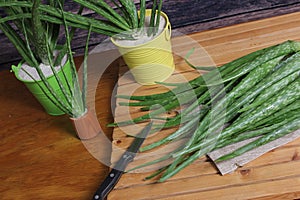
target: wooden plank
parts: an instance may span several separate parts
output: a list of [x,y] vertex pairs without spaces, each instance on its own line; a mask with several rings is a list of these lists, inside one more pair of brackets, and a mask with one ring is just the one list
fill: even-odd
[[[188,34],[206,30],[218,28],[226,26],[265,18],[300,11],[300,2],[296,0],[283,0],[261,1],[253,1],[249,0],[241,1],[205,1],[200,3],[198,0],[188,0],[170,1],[164,0],[163,5],[163,10],[168,14],[173,28],[184,34]],[[0,51],[0,58],[1,70],[4,66],[9,67],[12,63],[16,64],[21,59],[16,50],[5,37],[1,31],[0,33],[0,41],[2,45],[2,51]],[[72,43],[73,50],[79,55],[82,55],[86,38],[86,31],[82,30],[77,30]],[[97,34],[92,34],[90,43],[91,49],[108,38],[108,37]],[[79,7],[77,4],[71,1],[66,1],[65,6],[65,10],[72,12],[76,12]],[[97,15],[92,11],[85,9],[83,15],[91,17],[97,17]],[[149,7],[151,1],[147,1]],[[0,11],[1,17],[4,13]],[[140,1],[135,0],[136,4]],[[61,36],[64,35],[62,31]]]
[[300,192],[288,192],[290,193],[286,193],[278,195],[277,194],[273,195],[266,196],[262,197],[254,198],[251,200],[279,200],[288,199],[299,200],[300,198]]
[[[245,173],[253,168],[261,168],[268,165],[277,165],[282,163],[286,163],[291,161],[295,161],[299,160],[298,152],[300,152],[300,145],[299,147],[300,138],[282,147],[276,149],[268,153],[249,163],[242,168],[238,170],[241,173]],[[198,176],[204,179],[211,177],[213,178],[219,174],[216,168],[212,164],[209,160],[204,157],[198,160],[186,170],[182,171],[175,176],[169,180],[177,180],[191,178]],[[116,188],[118,189],[122,189],[131,187],[135,187],[142,184],[143,185],[155,183],[157,179],[142,181],[146,176],[150,175],[153,171],[149,172],[143,173],[132,173],[123,175],[122,179],[121,179]],[[135,160],[139,160],[138,156]],[[197,172],[195,175],[195,170]],[[140,180],[141,182],[136,181]]]
[[[47,114],[22,83],[15,78],[13,74],[8,71],[0,71],[0,89],[1,93],[0,98],[0,124],[1,128],[0,133],[1,137],[0,146],[0,200],[20,199],[33,200],[39,199],[48,200],[63,200],[76,199],[81,200],[92,199],[93,194],[108,172],[108,167],[92,156],[82,143],[76,136],[75,131],[67,116],[51,116]],[[100,124],[104,134],[110,139],[112,130],[105,125],[113,120],[110,110],[111,96],[118,74],[118,69],[115,65],[111,65],[103,74],[97,85],[97,93],[96,110]],[[106,150],[100,152],[104,158],[109,162],[111,149],[110,145],[105,146],[99,141],[100,148],[104,146]],[[82,61],[82,57],[74,59],[78,67]]]
[[[119,199],[125,199],[130,197],[136,199],[233,199],[266,198],[296,195],[300,190],[300,177],[299,147],[300,138],[288,144],[274,150],[249,163],[232,174],[221,176],[215,167],[210,161],[203,157],[164,183],[154,183],[158,179],[143,181],[143,178],[150,174],[150,167],[143,172],[125,174],[109,196],[110,200]],[[199,75],[199,74],[192,71],[183,61],[183,57],[192,47],[197,46],[197,52],[191,57],[191,61],[198,65],[209,64],[213,63],[219,65],[230,61],[241,56],[256,50],[288,40],[300,40],[299,32],[300,30],[300,13],[292,13],[292,14],[280,16],[268,19],[251,22],[209,31],[200,32],[192,35],[173,38],[173,50],[176,55],[175,60],[177,70],[174,74],[167,82],[172,82],[172,78],[185,74],[187,80]],[[122,152],[131,143],[132,139],[127,137],[125,133],[135,133],[142,127],[136,127],[129,126],[114,129],[113,138],[114,142],[112,156],[112,162],[116,161]],[[130,75],[121,76],[117,93],[126,95],[128,91],[132,90],[134,94],[140,95],[160,92],[167,89],[160,86],[142,86],[136,85]],[[115,112],[116,119],[128,119],[129,114],[132,117],[140,115],[138,108],[131,108],[127,110],[120,106],[117,106]],[[147,156],[154,156],[153,154],[138,155],[135,160],[128,168],[129,169],[147,160]],[[144,146],[149,143],[169,133],[167,131],[146,139]],[[290,187],[283,187],[289,182],[294,185]],[[123,65],[120,71],[126,72],[126,68]],[[259,189],[267,187],[267,189]]]
[[[284,193],[299,190],[300,178],[299,171],[300,161],[295,161],[291,162],[287,162],[274,165],[266,165],[261,167],[235,171],[233,174],[223,176],[217,175],[198,176],[196,175],[193,177],[167,181],[163,183],[155,184],[139,185],[122,189],[118,189],[110,195],[111,199],[119,199],[124,198],[124,194],[133,195],[135,199],[195,199],[196,196],[201,196],[201,199],[235,199],[243,197],[251,198],[261,196],[266,196],[274,193],[273,189],[277,189],[276,194]],[[281,181],[286,181],[294,177],[297,177],[297,183],[294,187],[281,189],[282,185]],[[261,184],[268,184],[271,188],[262,189]],[[145,191],[151,191],[151,194],[145,195]],[[190,167],[185,169],[190,171]],[[240,190],[244,192],[236,192]],[[255,192],[257,189],[259,193]]]
[[285,179],[273,179],[268,181],[264,181],[257,183],[254,185],[250,184],[238,185],[236,187],[228,188],[223,188],[216,191],[207,191],[199,193],[195,193],[177,196],[173,196],[164,198],[159,198],[162,199],[168,200],[191,199],[218,199],[223,200],[228,199],[250,199],[260,197],[269,196],[273,194],[280,194],[276,196],[282,197],[285,193],[293,193],[293,191],[297,191],[299,188],[300,180],[300,176],[291,176]]

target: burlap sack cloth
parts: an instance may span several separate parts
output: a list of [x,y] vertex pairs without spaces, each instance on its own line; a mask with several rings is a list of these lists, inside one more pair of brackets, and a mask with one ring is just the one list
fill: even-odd
[[[218,169],[222,175],[224,175],[232,172],[238,168],[255,159],[267,152],[279,147],[300,137],[300,130],[291,133],[269,143],[247,152],[239,156],[229,160],[216,163],[215,164]],[[234,144],[230,145],[212,152],[207,155],[214,161],[218,158],[229,153],[238,148],[258,138],[253,138]]]

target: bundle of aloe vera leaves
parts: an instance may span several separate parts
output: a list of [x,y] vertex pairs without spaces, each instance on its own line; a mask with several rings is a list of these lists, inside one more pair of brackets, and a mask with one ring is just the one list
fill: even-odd
[[[188,82],[175,84],[173,88],[167,92],[144,96],[133,96],[119,95],[118,98],[131,99],[126,103],[120,103],[124,106],[140,106],[144,115],[131,120],[109,124],[110,127],[123,126],[156,119],[161,122],[153,125],[153,132],[163,129],[178,127],[170,134],[164,138],[141,148],[140,151],[148,151],[155,148],[167,148],[170,143],[180,140],[186,141],[166,155],[138,166],[143,167],[172,159],[169,165],[165,165],[148,178],[160,175],[159,181],[163,182],[174,175],[199,158],[214,150],[251,138],[256,138],[253,141],[216,160],[218,162],[230,159],[284,136],[300,128],[300,42],[294,41],[287,41],[280,44],[256,51],[211,70],[204,74]],[[176,116],[164,118],[160,116],[166,112],[181,109]]]

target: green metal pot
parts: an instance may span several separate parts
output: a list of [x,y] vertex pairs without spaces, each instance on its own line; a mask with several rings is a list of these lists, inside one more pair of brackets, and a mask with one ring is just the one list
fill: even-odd
[[[17,66],[12,66],[12,70],[14,73],[17,79],[24,83],[26,86],[35,97],[40,103],[48,114],[57,116],[58,115],[62,115],[66,113],[56,105],[58,105],[57,100],[51,93],[44,83],[40,80],[35,81],[33,80],[26,80],[22,79],[19,75],[19,73],[22,67],[23,63],[21,63]],[[56,73],[62,82],[62,84],[69,92],[67,82],[72,83],[72,77],[71,70],[72,70],[69,62],[65,62],[67,63]],[[66,102],[66,100],[56,79],[54,75],[50,75],[52,76],[47,77],[47,79],[49,83],[57,95],[61,100]]]

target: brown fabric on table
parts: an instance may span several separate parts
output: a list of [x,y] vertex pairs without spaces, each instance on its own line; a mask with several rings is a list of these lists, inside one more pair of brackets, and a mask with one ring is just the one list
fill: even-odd
[[[283,137],[273,141],[267,144],[254,149],[232,159],[216,163],[215,161],[214,163],[222,175],[224,175],[232,172],[238,168],[239,167],[241,167],[246,164],[264,154],[274,149],[290,142],[300,137],[300,130],[291,133]],[[227,154],[252,141],[260,137],[255,137],[257,138],[253,138],[234,144],[230,145],[214,151],[208,154],[209,157],[214,161],[220,157]]]

